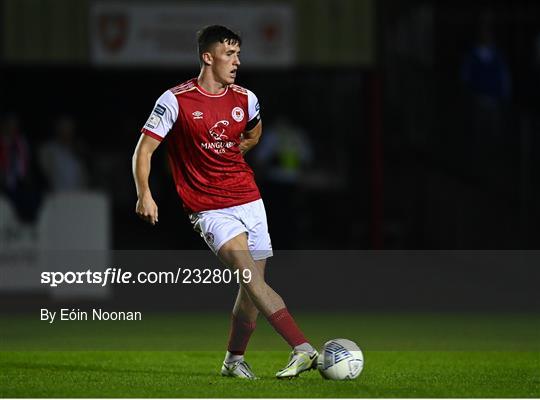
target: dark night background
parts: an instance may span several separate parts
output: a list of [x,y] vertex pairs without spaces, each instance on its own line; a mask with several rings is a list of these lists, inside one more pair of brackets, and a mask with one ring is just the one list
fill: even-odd
[[[490,250],[537,249],[540,236],[540,187],[538,178],[540,146],[540,3],[532,1],[371,1],[371,15],[357,19],[372,23],[367,61],[349,61],[343,55],[355,39],[338,30],[347,9],[354,9],[355,1],[317,1],[313,11],[307,1],[290,1],[299,20],[316,12],[326,25],[300,23],[297,28],[299,60],[290,67],[251,67],[244,61],[236,83],[253,90],[260,100],[265,131],[285,119],[304,135],[303,147],[309,148],[310,158],[297,160],[295,180],[285,182],[273,179],[270,171],[280,159],[279,153],[263,163],[255,150],[248,155],[265,202],[275,250],[347,249],[422,250],[447,249]],[[85,189],[105,193],[110,202],[112,250],[206,249],[204,242],[193,232],[174,189],[166,161],[165,146],[160,147],[152,162],[151,189],[160,209],[160,222],[155,228],[144,224],[134,214],[136,198],[131,172],[131,158],[140,131],[161,92],[198,74],[198,68],[171,67],[95,66],[89,60],[85,21],[89,1],[2,1],[3,29],[0,73],[2,134],[6,133],[9,118],[18,118],[30,150],[24,161],[28,165],[16,189],[9,189],[6,180],[8,163],[4,162],[2,188],[22,223],[31,224],[38,220],[39,206],[54,189],[38,161],[39,148],[53,137],[55,121],[66,114],[75,122],[74,150],[87,173]],[[45,49],[35,50],[50,27],[64,47],[57,58]],[[473,49],[480,43],[492,53],[477,52],[493,61],[482,65]],[[319,46],[326,46],[327,56],[310,56],[310,51],[318,54]],[[32,25],[35,20],[46,21],[38,28]]]

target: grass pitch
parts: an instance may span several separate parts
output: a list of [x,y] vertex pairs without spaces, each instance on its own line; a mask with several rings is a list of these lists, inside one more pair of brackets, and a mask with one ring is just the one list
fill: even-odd
[[355,381],[335,382],[323,380],[317,371],[310,371],[293,381],[279,381],[274,378],[275,372],[285,365],[289,349],[262,319],[251,343],[247,358],[260,380],[251,382],[219,377],[219,371],[227,334],[228,316],[214,314],[192,315],[147,315],[142,322],[67,322],[51,324],[40,322],[36,316],[5,316],[1,317],[0,366],[0,397],[386,397],[540,397],[540,317],[529,315],[331,315],[325,314],[297,315],[299,323],[317,346],[328,339],[341,336],[357,341],[364,351],[365,367],[360,377]]

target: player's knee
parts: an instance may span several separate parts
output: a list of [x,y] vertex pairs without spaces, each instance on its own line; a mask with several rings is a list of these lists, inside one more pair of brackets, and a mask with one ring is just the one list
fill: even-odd
[[219,257],[229,266],[242,272],[246,269],[253,270],[255,265],[248,251],[238,250],[233,247],[224,245],[219,252]]
[[256,302],[256,299],[260,299],[265,297],[267,284],[259,276],[255,276],[251,278],[253,279],[242,281],[241,283],[244,289],[248,294],[250,298]]

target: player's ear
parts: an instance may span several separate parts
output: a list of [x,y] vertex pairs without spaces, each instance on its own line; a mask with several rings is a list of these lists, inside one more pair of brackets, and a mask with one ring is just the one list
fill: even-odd
[[213,58],[210,52],[203,52],[201,55],[201,59],[203,63],[203,64],[208,65],[212,65]]

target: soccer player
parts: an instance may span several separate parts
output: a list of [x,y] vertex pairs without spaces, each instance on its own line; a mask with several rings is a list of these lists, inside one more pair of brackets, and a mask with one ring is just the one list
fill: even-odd
[[137,192],[136,214],[153,225],[158,222],[158,209],[150,190],[148,181],[152,155],[162,140],[167,139],[169,161],[177,191],[193,226],[224,265],[235,270],[251,272],[251,281],[241,283],[233,309],[228,348],[221,371],[224,376],[255,379],[255,375],[243,357],[260,311],[293,349],[287,366],[275,374],[277,378],[292,378],[307,370],[315,368],[318,354],[308,342],[288,311],[283,300],[264,280],[266,259],[273,255],[267,224],[265,209],[251,169],[242,156],[257,144],[263,130],[257,97],[251,91],[234,84],[240,63],[241,36],[225,27],[216,25],[207,27],[198,32],[198,49],[201,68],[198,77],[167,90],[159,97],[149,118],[144,126],[133,156],[133,171]]

